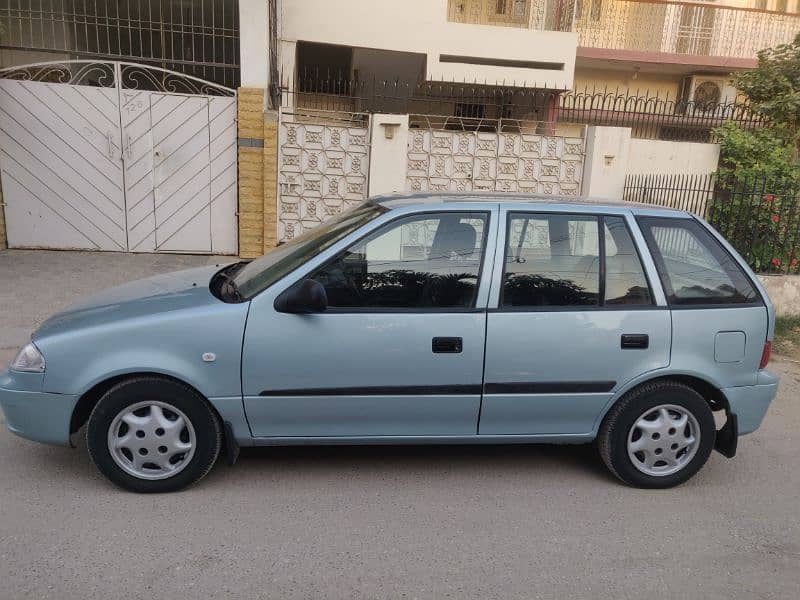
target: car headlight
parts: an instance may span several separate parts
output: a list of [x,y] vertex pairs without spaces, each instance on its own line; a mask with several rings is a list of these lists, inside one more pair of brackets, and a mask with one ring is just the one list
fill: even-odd
[[43,356],[33,343],[29,343],[21,349],[17,356],[11,364],[10,368],[15,371],[41,373],[45,371],[45,360]]

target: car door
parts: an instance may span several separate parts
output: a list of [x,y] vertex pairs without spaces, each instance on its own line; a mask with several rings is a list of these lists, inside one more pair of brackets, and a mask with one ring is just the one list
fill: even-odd
[[501,210],[501,230],[488,315],[484,396],[480,420],[479,434],[514,434],[589,437],[598,425],[599,417],[616,390],[626,382],[647,371],[666,366],[669,362],[671,328],[669,312],[661,289],[653,290],[646,274],[655,272],[651,257],[636,249],[645,247],[637,225],[625,211],[597,214],[576,212],[568,206],[564,212]]
[[[367,234],[356,232],[325,257],[313,261],[253,299],[244,340],[242,374],[245,409],[254,437],[346,437],[475,435],[480,405],[488,293],[497,225],[497,205],[455,204],[446,209],[416,213],[401,208],[388,214]],[[280,292],[307,279],[314,279],[324,285],[328,299],[328,310],[318,314],[299,315],[276,312],[273,302]]]

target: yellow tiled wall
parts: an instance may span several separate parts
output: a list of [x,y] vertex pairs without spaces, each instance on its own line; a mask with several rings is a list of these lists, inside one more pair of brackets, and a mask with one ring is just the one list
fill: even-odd
[[240,88],[238,92],[239,228],[239,253],[242,258],[256,258],[277,244],[277,163],[278,125],[276,116],[264,112],[264,90],[255,88]]

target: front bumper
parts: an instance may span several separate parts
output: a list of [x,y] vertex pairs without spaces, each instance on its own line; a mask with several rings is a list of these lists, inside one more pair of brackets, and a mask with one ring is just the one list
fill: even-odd
[[777,376],[767,370],[761,370],[758,374],[757,385],[725,388],[722,391],[728,400],[731,413],[737,416],[739,435],[750,433],[756,430],[761,424],[769,406],[777,393],[779,380]]
[[78,396],[40,392],[42,375],[19,373],[6,371],[0,373],[0,408],[4,414],[7,427],[13,433],[27,439],[49,444],[68,446],[71,415],[78,400]]

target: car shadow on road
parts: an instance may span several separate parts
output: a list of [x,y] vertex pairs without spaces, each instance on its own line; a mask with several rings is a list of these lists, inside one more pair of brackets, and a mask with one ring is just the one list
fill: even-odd
[[[256,477],[265,471],[303,474],[347,472],[352,473],[354,469],[364,473],[372,472],[426,475],[435,476],[441,473],[471,475],[478,473],[506,476],[556,473],[561,477],[571,474],[580,477],[609,482],[613,481],[592,444],[578,445],[515,445],[389,445],[367,446],[298,446],[242,448],[239,459],[233,470]],[[225,464],[214,470],[224,478]]]
[[[249,485],[302,482],[306,485],[315,478],[327,485],[331,480],[378,479],[402,483],[406,481],[436,481],[442,478],[491,481],[512,478],[550,479],[554,482],[589,480],[609,484],[616,482],[606,470],[593,445],[449,445],[299,446],[243,448],[235,466],[229,467],[222,456],[215,467],[199,487],[203,489],[223,488],[245,482]],[[22,441],[12,446],[14,469],[26,473],[39,473],[52,485],[67,485],[71,487],[81,480],[101,488],[111,486],[94,467],[88,454],[83,436],[79,433],[75,439],[77,448],[71,450]]]

